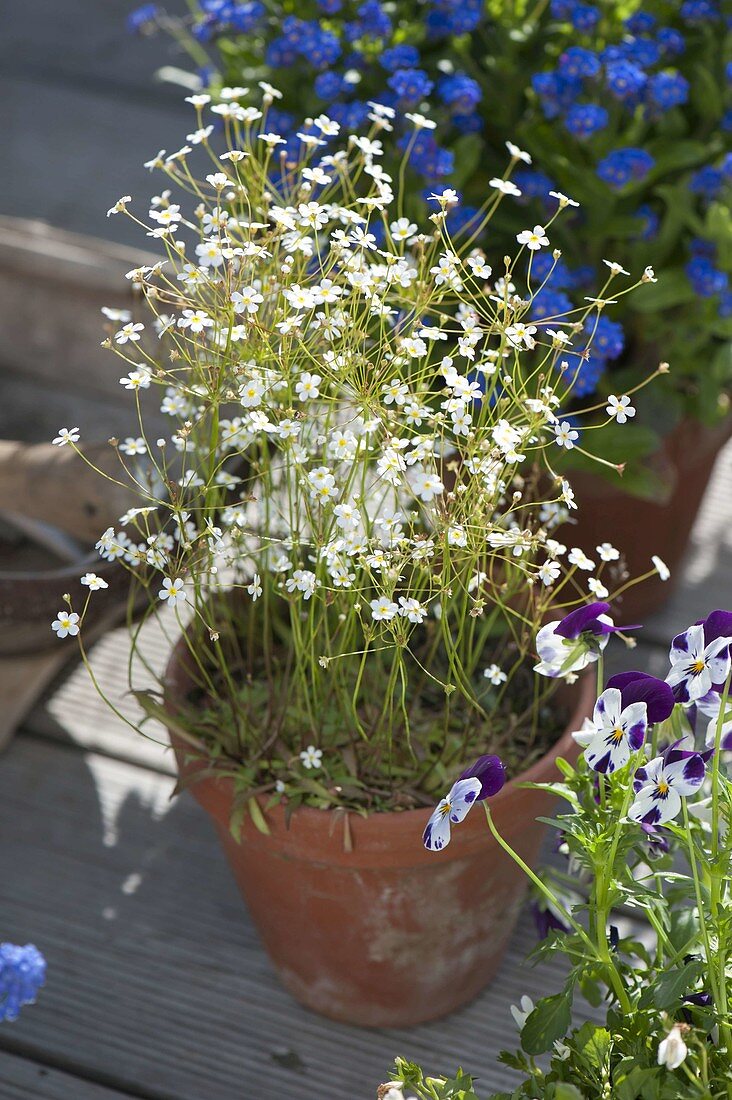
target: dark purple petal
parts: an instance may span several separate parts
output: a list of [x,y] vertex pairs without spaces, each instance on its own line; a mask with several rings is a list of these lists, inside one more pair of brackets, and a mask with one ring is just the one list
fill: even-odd
[[711,613],[704,621],[703,619],[705,645],[709,645],[713,641],[722,637],[732,637],[732,612],[718,609]]
[[643,785],[647,780],[648,776],[645,767],[639,767],[635,773],[633,781],[634,792],[638,793]]
[[607,682],[606,688],[614,687],[620,689],[623,709],[635,702],[645,702],[647,707],[648,723],[653,724],[663,721],[669,717],[675,704],[674,693],[670,686],[664,681],[639,671],[628,671],[612,676]]
[[711,994],[704,991],[687,995],[684,998],[684,1002],[692,1004],[701,1007],[707,1007],[713,1004],[713,1000]]
[[[684,631],[673,638],[672,643],[672,649],[682,652],[688,652],[689,647],[688,638],[688,631]],[[698,626],[702,624],[694,624]]]
[[478,778],[481,784],[481,790],[476,799],[481,801],[498,793],[505,784],[506,776],[504,765],[497,755],[483,755],[459,776],[459,780],[471,778]]
[[646,842],[649,855],[655,857],[666,854],[670,851],[670,842],[666,833],[659,830],[650,825],[642,823],[641,827],[646,835]]
[[537,902],[533,902],[531,907],[536,927],[538,938],[542,940],[546,938],[549,932],[553,930],[568,932],[570,929],[554,912],[547,908],[540,906]]
[[608,615],[610,611],[610,604],[603,602],[594,602],[583,607],[578,608],[564,617],[555,629],[554,633],[569,639],[576,639],[584,632],[590,630],[596,634],[610,633],[613,628],[598,621],[598,615]]
[[633,752],[641,748],[644,742],[647,730],[646,722],[639,722],[630,727],[627,731],[627,737],[629,746]]
[[609,926],[608,942],[610,947],[613,952],[617,952],[620,939],[619,929],[614,924]]
[[666,766],[677,762],[684,759],[689,760],[696,757],[704,764],[713,756],[714,752],[713,748],[702,751],[698,751],[693,749],[683,749],[676,747],[682,742],[679,740],[670,745],[662,754]]
[[595,761],[592,765],[594,771],[604,774],[614,770],[614,764],[612,760],[612,756],[609,750],[604,756]]

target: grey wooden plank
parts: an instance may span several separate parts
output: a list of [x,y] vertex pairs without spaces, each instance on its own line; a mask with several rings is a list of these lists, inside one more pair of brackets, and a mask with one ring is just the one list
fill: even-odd
[[152,177],[142,165],[163,146],[170,151],[180,148],[191,125],[191,108],[183,102],[183,92],[172,102],[161,102],[152,91],[144,107],[113,95],[90,95],[74,87],[51,86],[3,73],[0,82],[4,119],[4,155],[0,169],[0,213],[49,221],[54,225],[146,249],[149,243],[137,226],[121,215],[106,219],[106,210],[123,194],[131,194],[146,212],[149,197],[165,185],[162,174]]
[[[143,103],[153,95],[161,98],[174,93],[164,85],[156,89],[153,85],[155,70],[164,65],[174,64],[191,69],[185,55],[167,35],[133,36],[127,31],[126,20],[130,12],[140,5],[131,0],[65,0],[62,5],[55,0],[28,0],[9,5],[4,22],[2,42],[0,46],[0,66],[5,73],[24,76],[45,85],[75,84],[92,94],[96,91],[114,92],[118,97],[137,98]],[[170,14],[186,12],[185,0],[166,0],[165,9]]]
[[61,1071],[9,1053],[0,1051],[0,1100],[128,1100],[130,1094],[109,1089],[73,1076]]
[[361,1031],[319,1018],[296,1005],[278,984],[234,888],[209,823],[188,794],[170,804],[171,779],[132,765],[22,736],[0,761],[0,910],[6,937],[36,942],[48,955],[49,977],[38,1003],[23,1014],[11,1033],[27,1055],[58,1064],[63,1057],[81,1076],[159,1100],[235,1100],[255,1094],[259,1100],[308,1100],[332,1094],[335,1080],[339,1095],[370,1097],[397,1053],[423,1061],[433,1071],[448,1070],[460,1063],[481,1077],[485,1090],[510,1086],[511,1073],[494,1063],[496,1052],[515,1038],[508,1006],[528,990],[535,996],[559,988],[563,968],[555,961],[528,971],[521,962],[534,937],[528,919],[522,921],[496,983],[470,1006],[446,1020],[411,1030]]

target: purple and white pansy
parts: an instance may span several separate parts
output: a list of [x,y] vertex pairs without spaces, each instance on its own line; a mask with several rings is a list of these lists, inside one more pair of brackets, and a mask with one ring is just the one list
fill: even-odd
[[681,799],[697,792],[703,783],[706,769],[705,754],[681,748],[676,744],[667,749],[663,755],[656,757],[637,770],[634,779],[635,798],[629,810],[630,819],[646,825],[657,825],[669,822],[677,816],[681,808]]
[[666,680],[673,689],[676,701],[686,704],[695,702],[708,694],[715,685],[719,691],[723,687],[730,670],[730,657],[729,648],[732,643],[732,613],[718,610],[711,613],[707,618],[693,625],[673,639],[670,650],[671,668]]
[[540,661],[533,667],[537,673],[552,678],[565,677],[578,672],[597,659],[606,646],[610,635],[627,628],[616,627],[609,614],[610,604],[598,601],[577,609],[560,620],[550,622],[539,630],[536,637],[536,647]]
[[648,726],[646,703],[634,702],[623,708],[621,691],[617,688],[606,688],[595,703],[592,721],[587,728],[572,735],[576,741],[585,746],[584,755],[590,767],[601,773],[608,773],[618,770],[627,764],[632,754],[640,749],[645,740]]
[[446,797],[441,800],[431,815],[423,834],[424,846],[431,851],[443,850],[450,842],[452,825],[462,822],[473,805],[499,792],[505,783],[505,770],[500,758],[494,755],[483,755],[471,767],[465,770],[452,786]]
[[[722,694],[718,691],[713,690],[706,695],[695,701],[696,710],[709,719],[705,735],[705,744],[707,748],[714,748],[716,744],[717,728],[722,700]],[[732,751],[732,701],[728,698],[726,702],[726,707],[722,725],[720,741],[720,748],[725,751]]]
[[590,767],[600,773],[611,773],[624,767],[630,759],[644,744],[649,724],[665,720],[671,714],[674,704],[673,692],[666,683],[644,673],[632,671],[612,677],[596,703],[591,721],[586,721],[582,730],[573,733],[574,739],[585,748],[584,756]]

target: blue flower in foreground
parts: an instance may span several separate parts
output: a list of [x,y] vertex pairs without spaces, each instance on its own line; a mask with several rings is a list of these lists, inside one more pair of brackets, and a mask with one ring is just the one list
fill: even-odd
[[44,958],[35,946],[29,944],[23,947],[8,943],[0,943],[0,1022],[17,1020],[21,1006],[35,1002],[38,990],[45,984],[46,966]]
[[401,44],[383,51],[379,59],[380,63],[386,70],[392,72],[398,69],[408,69],[415,68],[419,61],[419,53],[415,46],[405,44]]
[[628,815],[631,820],[651,825],[663,824],[674,819],[681,808],[681,798],[695,793],[703,783],[705,774],[705,757],[700,753],[671,746],[663,755],[655,758],[637,770],[634,779],[635,799],[630,808]]
[[502,789],[506,779],[504,767],[499,757],[492,755],[483,755],[471,767],[465,770],[451,788],[446,797],[441,800],[431,815],[423,834],[423,841],[426,848],[432,851],[439,851],[449,844],[451,837],[451,825],[460,823],[464,819],[474,803],[492,796]]
[[721,170],[711,165],[706,165],[694,173],[690,182],[690,189],[693,193],[701,195],[710,200],[716,198],[723,184],[723,174]]
[[614,625],[613,619],[609,616],[610,606],[606,602],[597,601],[572,611],[562,619],[550,622],[539,630],[536,637],[536,647],[540,661],[533,669],[538,673],[552,678],[563,677],[578,672],[589,664],[597,661],[599,655],[607,644],[610,634],[626,629],[635,629],[635,627],[621,628]]
[[697,23],[701,23],[718,18],[719,12],[716,3],[712,0],[685,0],[680,9],[680,14],[685,21],[692,24]]
[[657,21],[655,16],[649,12],[637,11],[625,20],[625,24],[628,30],[633,34],[640,34],[649,32],[654,29]]

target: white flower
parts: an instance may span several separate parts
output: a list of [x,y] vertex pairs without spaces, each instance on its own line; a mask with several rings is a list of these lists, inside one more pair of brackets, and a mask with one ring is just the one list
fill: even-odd
[[163,586],[158,595],[161,601],[168,601],[168,606],[174,607],[179,603],[185,602],[187,598],[187,594],[184,587],[184,583],[180,578],[174,579],[166,577],[163,580]]
[[596,547],[596,551],[598,555],[603,562],[609,562],[620,559],[620,551],[618,550],[608,542],[604,542]]
[[511,195],[515,197],[521,197],[521,192],[519,188],[509,180],[504,180],[496,177],[491,179],[488,185],[504,194]]
[[436,474],[432,474],[425,472],[416,472],[412,478],[412,483],[414,492],[423,502],[428,503],[444,491],[444,485]]
[[611,394],[608,398],[608,404],[606,410],[607,415],[616,419],[619,424],[625,424],[628,419],[635,416],[636,410],[631,404],[630,398],[626,395],[619,398]]
[[421,114],[416,112],[406,113],[404,117],[412,123],[416,129],[436,129],[436,123],[432,120],[427,118]]
[[109,587],[107,582],[92,572],[88,572],[80,578],[80,583],[85,586],[89,587],[90,591],[94,591],[102,589],[106,589]]
[[569,198],[561,192],[555,191],[550,191],[549,195],[557,199],[559,203],[560,208],[563,208],[567,206],[579,207],[579,203]]
[[609,591],[599,579],[595,578],[588,579],[588,589],[590,593],[600,600],[606,599],[609,595]]
[[135,438],[131,437],[127,437],[123,442],[119,444],[119,450],[129,456],[141,455],[147,453],[147,446],[144,439],[140,437]]
[[529,153],[522,150],[512,142],[507,140],[505,143],[507,149],[512,158],[520,160],[527,164],[532,164],[532,159]]
[[522,1030],[529,1016],[534,1009],[534,1004],[532,1000],[527,994],[521,997],[520,1006],[512,1005],[510,1007],[511,1013],[519,1031]]
[[553,426],[553,430],[555,434],[555,441],[558,446],[566,448],[568,450],[573,449],[575,442],[579,437],[579,432],[573,429],[569,421],[564,421]]
[[304,372],[295,386],[295,390],[300,400],[304,402],[310,399],[316,399],[319,395],[319,387],[322,382],[321,376],[317,374],[308,372]]
[[129,195],[125,195],[120,198],[112,207],[108,209],[106,216],[108,217],[126,210],[126,204],[132,201],[132,197]]
[[290,578],[288,578],[285,585],[287,590],[292,593],[296,591],[302,592],[304,600],[309,600],[313,595],[318,584],[315,574],[311,570],[296,569]]
[[119,379],[120,384],[125,388],[129,390],[145,389],[149,388],[151,381],[151,375],[150,371],[143,367],[139,369],[131,371],[125,376]]
[[407,217],[402,217],[389,225],[393,240],[401,242],[409,242],[417,232],[417,224],[411,223]]
[[59,611],[56,618],[51,625],[53,631],[57,634],[58,638],[62,639],[68,636],[75,636],[79,634],[79,615],[73,612]]
[[483,674],[484,678],[488,679],[495,687],[507,681],[507,674],[496,664],[494,663],[484,669]]
[[540,225],[535,225],[533,230],[525,230],[519,233],[516,238],[518,243],[532,251],[536,251],[550,244],[546,235],[544,227]]
[[262,594],[262,587],[260,577],[258,573],[255,573],[250,584],[247,587],[247,592],[252,598],[254,603]]
[[75,444],[79,441],[80,435],[78,426],[71,429],[63,428],[59,429],[57,436],[52,441],[53,445],[59,446],[63,446],[71,443]]
[[260,305],[264,300],[263,296],[253,287],[249,286],[234,292],[231,297],[235,312],[240,313],[244,312],[250,314],[255,314],[258,310]]
[[539,569],[537,574],[542,583],[547,587],[552,585],[558,578],[561,574],[561,567],[556,561],[546,560]]
[[390,600],[385,595],[376,599],[370,601],[370,605],[372,617],[375,621],[391,621],[399,612],[399,605],[395,602]]
[[621,274],[629,276],[630,272],[626,271],[619,263],[605,259],[602,261],[610,270],[612,277]]
[[114,339],[117,344],[122,345],[129,341],[132,342],[137,342],[141,339],[139,333],[145,329],[143,323],[135,323],[129,322],[114,334]]
[[661,580],[666,581],[670,578],[671,572],[669,568],[663,560],[658,555],[653,555],[651,560]]
[[569,551],[568,560],[571,564],[577,566],[580,570],[590,571],[594,569],[595,564],[585,553],[580,547],[574,547]]
[[182,314],[177,323],[179,328],[188,329],[194,333],[199,333],[203,332],[205,328],[213,326],[214,321],[205,311],[201,310],[184,309]]
[[[422,622],[427,614],[427,610],[416,598],[411,598],[399,597],[400,608],[399,613],[402,617],[406,617],[410,623],[418,624]],[[373,601],[371,606],[373,607]]]
[[307,770],[320,768],[323,755],[323,751],[310,744],[305,750],[300,753],[300,761]]
[[658,1050],[658,1064],[664,1066],[670,1070],[674,1070],[682,1064],[687,1056],[688,1050],[683,1038],[680,1027],[677,1023],[660,1044]]

